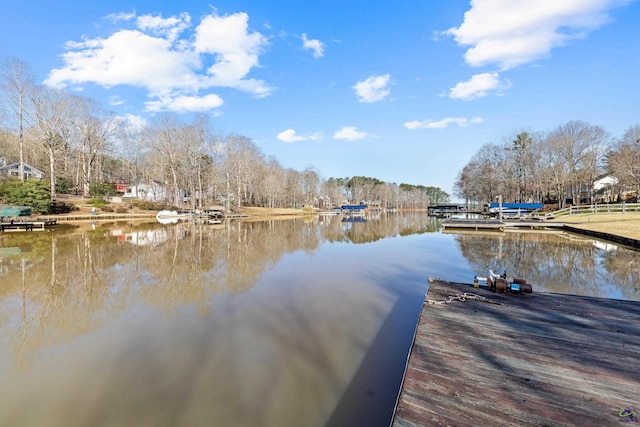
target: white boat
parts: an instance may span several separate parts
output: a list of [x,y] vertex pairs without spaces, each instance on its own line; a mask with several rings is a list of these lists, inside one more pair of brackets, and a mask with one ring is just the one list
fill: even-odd
[[191,215],[188,213],[181,213],[177,211],[173,210],[162,210],[157,213],[156,218],[160,223],[165,224],[177,223],[180,220],[185,220],[189,219]]

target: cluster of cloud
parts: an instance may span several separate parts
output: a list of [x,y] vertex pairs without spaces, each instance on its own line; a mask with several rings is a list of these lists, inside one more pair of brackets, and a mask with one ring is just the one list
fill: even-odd
[[[371,103],[380,101],[387,97],[390,93],[389,85],[391,84],[391,77],[388,73],[383,75],[375,75],[358,82],[353,87],[360,103]],[[333,139],[339,140],[354,141],[365,139],[370,136],[367,132],[359,131],[355,126],[346,126],[334,132]],[[323,138],[322,133],[316,133],[306,136],[298,135],[294,129],[288,129],[276,135],[278,140],[288,143],[292,143],[309,140],[317,141]],[[302,35],[306,45],[310,41],[306,39],[306,35]]]
[[147,111],[204,111],[214,109],[223,105],[223,98],[210,91],[217,87],[231,88],[247,92],[256,97],[264,97],[272,93],[273,89],[263,81],[247,77],[250,71],[259,65],[259,58],[268,44],[268,38],[258,32],[248,30],[248,14],[242,13],[220,16],[214,12],[204,16],[188,36],[183,35],[192,25],[190,16],[184,13],[166,18],[154,15],[116,14],[108,17],[116,22],[125,21],[134,27],[120,30],[105,38],[86,38],[79,42],[66,43],[67,52],[62,55],[63,66],[51,71],[44,83],[56,87],[93,83],[106,87],[129,85],[144,88],[148,91]]
[[[182,13],[165,18],[160,15],[140,15],[122,12],[108,15],[106,19],[130,28],[121,29],[104,38],[84,38],[80,41],[70,41],[65,44],[66,52],[62,56],[63,66],[52,70],[44,82],[48,85],[60,88],[92,83],[108,88],[120,85],[139,87],[147,90],[148,100],[145,104],[147,112],[171,111],[178,112],[195,112],[208,111],[222,106],[225,102],[220,95],[212,92],[217,88],[231,88],[246,92],[256,97],[267,97],[276,89],[264,81],[247,77],[251,70],[259,66],[259,59],[269,44],[268,37],[258,32],[249,30],[247,14],[242,12],[220,16],[215,11],[205,16],[194,26],[188,13]],[[325,44],[318,40],[309,38],[304,33],[301,38],[304,49],[312,52],[314,59],[324,56]],[[110,100],[114,106],[123,104],[125,100],[114,95]]]
[[500,92],[510,86],[509,82],[500,79],[499,73],[540,59],[548,55],[553,48],[565,45],[573,40],[584,38],[587,34],[608,22],[608,12],[616,7],[627,3],[631,0],[520,0],[516,1],[494,0],[471,0],[471,8],[465,13],[463,22],[459,27],[446,30],[443,34],[452,37],[460,45],[468,48],[463,56],[470,67],[496,66],[498,71],[475,75],[468,81],[459,83],[448,92],[451,98],[468,100],[482,97],[493,91]]
[[[307,135],[298,135],[294,129],[288,129],[281,132],[276,136],[278,140],[288,143],[293,143],[303,141],[317,141],[323,138],[323,133],[315,133]],[[353,141],[365,139],[369,136],[366,132],[358,131],[356,127],[351,126],[347,126],[338,130],[333,134],[333,138],[339,140],[344,140]]]
[[[249,28],[249,16],[242,12],[219,16],[215,10],[193,23],[189,14],[183,13],[168,17],[123,13],[108,15],[108,19],[126,28],[114,32],[105,38],[85,38],[67,43],[62,66],[51,71],[44,83],[59,88],[92,83],[108,88],[120,85],[135,86],[146,90],[148,98],[145,104],[147,112],[171,111],[176,112],[214,111],[224,105],[224,99],[214,91],[218,88],[232,88],[259,98],[269,96],[276,89],[264,81],[249,77],[251,71],[260,66],[259,60],[269,45],[269,37]],[[609,10],[633,0],[471,0],[471,7],[465,14],[462,24],[439,33],[453,39],[467,49],[464,55],[466,64],[471,67],[493,67],[494,70],[478,73],[450,88],[447,94],[449,98],[467,101],[491,95],[500,95],[511,87],[511,82],[500,73],[545,57],[555,48],[584,37],[607,22]],[[360,103],[374,103],[389,98],[393,82],[390,73],[368,76],[351,87]],[[482,122],[482,118],[447,117],[439,120],[416,120],[403,124],[408,129],[442,129],[452,126],[464,127]],[[316,59],[325,56],[325,43],[304,33],[300,37],[302,48],[310,52]],[[323,133],[300,135],[292,128],[277,134],[279,140],[287,143],[322,140]],[[354,141],[371,136],[348,125],[333,133],[333,139]],[[111,96],[111,105],[121,105],[127,101],[117,96]]]

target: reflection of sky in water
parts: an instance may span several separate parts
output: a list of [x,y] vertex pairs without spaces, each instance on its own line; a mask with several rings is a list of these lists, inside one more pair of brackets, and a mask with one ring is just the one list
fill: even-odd
[[[0,398],[0,419],[15,421],[16,425],[249,425],[253,426],[324,425],[353,380],[374,340],[380,345],[378,334],[392,309],[408,296],[420,302],[426,285],[426,274],[417,261],[420,256],[413,251],[406,252],[400,238],[360,245],[345,243],[322,244],[314,253],[298,251],[283,255],[277,264],[264,272],[252,288],[242,294],[214,296],[204,305],[210,308],[204,312],[184,307],[167,316],[148,308],[134,292],[127,294],[122,279],[114,280],[116,295],[129,295],[126,309],[102,328],[59,345],[42,349],[28,372],[4,377]],[[112,271],[133,273],[132,265],[114,265]],[[413,279],[400,283],[394,281],[400,270]],[[413,331],[404,330],[405,357]],[[384,402],[390,418],[393,399]],[[144,287],[132,282],[130,290],[142,291]],[[414,308],[410,315],[415,323],[418,311]],[[368,393],[384,396],[384,391],[373,390]],[[138,271],[138,277],[145,277],[145,271]],[[397,387],[402,377],[395,377]]]
[[[212,304],[210,312],[203,316],[184,309],[170,319],[140,310],[132,310],[99,331],[44,352],[33,371],[3,380],[0,417],[5,420],[15,417],[16,425],[258,425],[275,426],[298,425],[323,425],[356,371],[393,302],[393,297],[385,290],[359,282],[348,283],[340,279],[319,285],[306,274],[282,276],[278,273],[247,293],[233,298],[227,297]],[[270,286],[275,279],[278,286]]]

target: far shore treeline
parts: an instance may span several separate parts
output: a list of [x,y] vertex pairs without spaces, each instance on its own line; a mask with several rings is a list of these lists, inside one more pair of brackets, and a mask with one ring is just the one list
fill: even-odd
[[632,125],[620,137],[613,137],[603,128],[581,121],[571,121],[547,132],[522,131],[506,138],[502,144],[486,143],[475,153],[459,173],[455,185],[454,194],[467,202],[482,204],[496,201],[498,197],[510,202],[542,202],[560,208],[571,205],[629,201],[636,202],[640,191],[640,124]]
[[[94,100],[35,83],[27,64],[18,58],[8,58],[1,67],[0,120],[0,167],[13,164],[26,165],[44,173],[44,181],[28,182],[27,170],[15,171],[16,182],[8,182],[6,174],[0,176],[0,203],[29,204],[38,212],[52,211],[59,193],[73,194],[89,197],[116,195],[116,187],[145,185],[145,199],[164,199],[170,206],[195,208],[222,205],[231,210],[246,206],[277,208],[299,208],[305,206],[326,209],[346,203],[363,203],[402,209],[425,209],[428,205],[449,202],[450,196],[440,188],[421,185],[388,183],[375,178],[358,176],[325,179],[311,164],[303,171],[285,168],[275,159],[267,155],[248,137],[234,134],[216,135],[206,114],[197,115],[190,123],[185,123],[175,114],[160,114],[147,124],[132,116],[118,116],[105,109]],[[157,191],[163,194],[152,197],[148,192]]]

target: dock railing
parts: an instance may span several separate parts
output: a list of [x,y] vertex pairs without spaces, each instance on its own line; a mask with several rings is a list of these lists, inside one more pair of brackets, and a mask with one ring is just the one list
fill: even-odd
[[557,218],[566,215],[589,214],[623,213],[634,212],[640,212],[640,203],[622,203],[618,204],[598,204],[588,205],[572,206],[552,212],[540,212],[536,215],[541,219],[547,220]]

